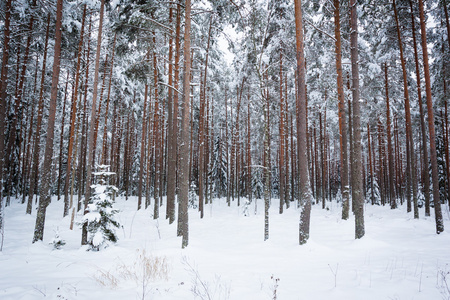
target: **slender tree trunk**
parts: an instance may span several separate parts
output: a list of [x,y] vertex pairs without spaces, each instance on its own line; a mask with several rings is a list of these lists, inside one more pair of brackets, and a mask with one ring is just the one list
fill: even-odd
[[[86,13],[87,6],[85,3],[83,10],[82,27],[81,25],[80,39],[78,47],[77,58],[77,62],[75,74],[75,85],[74,92],[72,96],[72,110],[68,149],[66,171],[65,185],[64,196],[64,209],[63,216],[68,215],[69,211],[69,183],[71,172],[72,167],[71,162],[72,158],[72,154],[74,143],[74,136],[76,113],[76,107],[80,74],[81,59],[83,43],[84,33],[84,25]],[[88,60],[89,58],[89,45],[88,47]],[[88,63],[85,68],[89,69]],[[91,21],[89,26],[91,28]]]
[[384,164],[384,144],[383,131],[383,127],[380,119],[378,119],[378,172],[378,179],[380,196],[381,200],[381,203],[384,207],[385,203],[385,192],[384,175],[385,171]]
[[341,184],[342,206],[342,219],[345,220],[349,219],[350,203],[349,179],[348,168],[347,127],[345,115],[344,83],[342,72],[342,62],[341,39],[341,35],[340,12],[339,7],[340,3],[339,0],[334,0],[334,35],[336,42],[335,41],[336,66],[338,95],[339,123],[339,143],[341,151],[340,150],[341,170]]
[[374,189],[374,185],[373,181],[374,181],[373,171],[372,154],[371,143],[371,139],[370,126],[368,122],[367,124],[367,128],[368,142],[369,162],[369,176],[370,180],[371,198],[371,204],[373,205],[375,204]]
[[[22,180],[23,181],[22,192],[22,204],[24,204],[26,200],[29,184],[31,168],[31,160],[30,158],[32,145],[33,135],[33,127],[35,112],[35,108],[37,104],[37,99],[32,101],[30,111],[31,109],[31,115],[29,120],[28,133],[26,141],[26,149],[24,157]],[[36,61],[34,79],[33,98],[36,98],[37,82],[38,76],[39,60],[37,56]]]
[[280,108],[279,131],[279,186],[280,186],[279,190],[280,198],[279,213],[282,214],[283,212],[283,206],[285,202],[285,171],[286,173],[285,166],[285,159],[284,154],[285,156],[284,134],[285,136],[284,129],[284,114],[283,79],[283,60],[282,62],[283,56],[280,48],[280,68],[279,75],[280,80],[279,84],[280,94]]
[[319,113],[320,133],[320,142],[321,158],[321,162],[322,176],[321,174],[322,180],[321,187],[322,205],[322,209],[325,209],[325,205],[326,193],[325,189],[326,187],[326,162],[325,146],[326,142],[324,130],[324,127],[322,123],[322,115],[320,111]]
[[[267,86],[265,93],[265,97],[263,106],[264,118],[264,179],[264,241],[269,240],[269,219],[270,197],[270,190],[269,159],[270,155],[269,134],[269,122],[268,118],[269,112],[269,91]],[[266,72],[266,86],[268,81],[268,76]]]
[[144,171],[146,152],[145,150],[147,133],[146,131],[147,127],[147,118],[146,111],[148,92],[148,84],[145,85],[144,100],[143,114],[142,129],[140,159],[139,178],[138,189],[138,210],[141,209],[142,201],[142,196],[144,175]]
[[[117,33],[115,33],[113,42],[111,64],[109,76],[109,81],[107,95],[106,106],[105,111],[104,126],[103,130],[102,147],[102,155],[100,161],[105,165],[111,165],[108,162],[107,139],[108,141],[107,134],[107,130],[109,111],[110,99],[111,93],[112,81],[114,65],[115,52],[115,48],[117,36]],[[111,167],[110,170],[112,170]]]
[[4,154],[5,132],[5,121],[7,108],[6,97],[7,97],[8,71],[9,48],[10,36],[10,20],[12,5],[12,0],[7,0],[5,4],[4,17],[5,15],[4,24],[4,35],[3,46],[2,65],[0,79],[0,234],[1,236],[0,251],[2,251],[4,236],[4,218],[3,195],[3,182]]
[[337,82],[338,91],[339,129],[340,152],[341,172],[341,191],[343,204],[342,209],[342,219],[346,221],[349,217],[349,201],[348,160],[347,143],[348,145],[347,136],[347,129],[345,115],[344,84],[343,85],[342,63],[341,44],[340,23],[340,8],[339,10],[340,0],[334,0],[335,12],[334,10],[335,33],[335,46],[336,60]]
[[387,65],[385,62],[384,66],[385,80],[385,86],[386,108],[386,130],[387,134],[388,154],[389,181],[389,191],[390,205],[391,209],[397,209],[397,204],[395,195],[394,184],[394,164],[393,151],[391,135],[391,127],[390,106],[389,99],[388,82],[388,78]]
[[227,203],[229,207],[231,203],[230,198],[230,171],[229,150],[229,144],[228,123],[228,105],[227,90],[225,86],[225,127],[226,133],[225,142],[225,146],[227,166],[227,173],[226,182],[227,180],[226,187],[226,193]]
[[428,166],[429,162],[428,157],[428,152],[426,138],[427,140],[426,129],[426,125],[424,116],[425,114],[423,108],[421,86],[421,80],[419,64],[416,38],[415,29],[415,19],[413,10],[412,1],[410,0],[409,2],[411,13],[412,30],[414,50],[414,54],[417,86],[418,92],[417,91],[420,113],[421,135],[422,144],[423,160],[424,169],[422,167],[423,179],[423,192],[425,199],[425,216],[430,216],[430,186],[428,170]]
[[46,39],[44,48],[43,63],[41,77],[40,87],[40,91],[38,103],[38,112],[33,151],[32,165],[30,181],[30,188],[28,194],[28,198],[26,212],[27,214],[31,214],[32,208],[32,204],[35,191],[38,181],[37,181],[39,170],[40,146],[40,135],[42,122],[44,103],[43,95],[44,91],[44,86],[46,70],[46,65],[48,42],[49,37],[50,19],[50,15],[49,13],[47,20]]
[[50,202],[51,194],[51,172],[52,168],[53,146],[54,133],[56,110],[56,104],[58,89],[59,78],[62,35],[62,18],[63,0],[57,0],[56,23],[55,29],[56,28],[54,52],[52,81],[47,133],[42,176],[38,212],[37,211],[36,223],[34,232],[33,243],[43,239],[45,221],[46,209]]
[[364,222],[364,204],[362,180],[362,160],[361,129],[360,118],[359,77],[358,54],[358,32],[357,21],[356,0],[350,0],[351,40],[351,53],[352,75],[353,121],[353,138],[352,142],[353,146],[353,160],[352,162],[355,166],[355,173],[351,175],[356,178],[352,178],[352,200],[354,204],[355,224],[355,238],[359,239],[363,237],[365,233]]
[[[86,164],[87,175],[86,176],[86,183],[84,205],[84,214],[88,213],[87,209],[87,205],[90,198],[90,190],[92,170],[93,167],[92,164],[94,156],[94,147],[95,143],[94,138],[94,129],[96,117],[96,113],[97,103],[96,105],[98,91],[99,71],[101,50],[102,34],[103,20],[104,4],[105,0],[101,0],[100,7],[100,15],[98,31],[97,44],[95,63],[94,76],[91,114],[87,148],[88,146],[88,158]],[[85,222],[82,228],[82,235],[81,244],[86,246],[87,242],[87,226]]]
[[62,176],[63,149],[64,139],[65,116],[66,107],[67,93],[69,78],[69,72],[68,70],[67,75],[65,90],[63,104],[62,119],[61,123],[60,140],[59,159],[58,168],[58,173],[57,190],[58,202],[60,199],[60,192]]
[[251,121],[250,106],[250,94],[248,94],[248,98],[247,117],[247,143],[246,147],[247,147],[246,151],[247,155],[247,192],[248,202],[251,203],[252,201],[252,173],[251,162],[252,158],[251,153],[251,129],[250,125]]
[[[419,218],[417,194],[416,171],[414,149],[414,144],[412,132],[411,114],[410,109],[409,97],[407,77],[407,73],[405,60],[403,52],[403,46],[401,36],[397,10],[395,0],[393,0],[393,5],[395,17],[400,54],[402,68],[403,80],[404,99],[405,105],[406,127],[406,138],[408,141],[407,155],[409,155],[410,166],[407,173],[410,179],[410,183],[412,188],[413,203],[414,209],[414,218],[417,219]],[[410,212],[410,202],[408,197],[408,207]]]
[[448,98],[445,102],[445,114],[444,118],[445,118],[443,123],[446,125],[444,125],[445,131],[445,155],[446,165],[447,185],[447,202],[450,209],[450,164],[449,143],[449,134],[448,113],[448,100],[449,102]]
[[[168,93],[168,155],[167,178],[167,199],[166,216],[169,220],[169,224],[173,223],[175,219],[175,205],[176,183],[176,178],[177,142],[177,120],[175,116],[178,110],[178,106],[174,99],[178,99],[177,87],[175,87],[175,93],[172,88],[174,85],[173,62],[173,39],[171,34],[169,40],[169,53],[168,82],[169,86]],[[170,6],[169,15],[169,23],[172,27],[173,12],[173,8]],[[176,34],[176,40],[179,40],[179,31],[177,27]],[[179,14],[177,9],[177,25],[178,27]],[[178,56],[176,52],[175,54],[176,58]]]
[[179,164],[180,176],[180,191],[179,208],[181,217],[179,221],[181,226],[180,225],[182,240],[182,248],[188,247],[189,241],[188,206],[189,180],[189,146],[190,142],[189,138],[190,126],[189,118],[190,112],[190,78],[191,58],[190,54],[191,42],[190,38],[191,22],[191,0],[185,0],[185,21],[184,44],[184,77],[183,88],[184,96],[182,116],[181,135],[180,158]]
[[305,64],[303,38],[303,28],[302,17],[301,0],[295,0],[295,13],[296,35],[296,52],[297,64],[296,71],[297,75],[298,95],[296,101],[298,109],[297,126],[298,153],[299,173],[300,195],[301,206],[300,209],[301,212],[299,226],[299,244],[301,245],[306,243],[309,238],[311,203],[312,199],[311,188],[309,184],[309,180],[306,143],[307,139],[307,122],[306,118],[307,114],[306,109],[306,97]]
[[439,181],[438,174],[437,157],[435,137],[435,130],[433,106],[431,88],[431,84],[428,57],[425,14],[424,9],[423,0],[419,0],[420,23],[421,29],[421,35],[425,82],[426,86],[426,93],[428,116],[428,122],[430,141],[430,157],[432,169],[433,197],[435,213],[436,227],[436,233],[438,234],[444,231],[444,223],[441,208],[441,204],[439,192]]
[[[162,167],[160,162],[161,152],[161,142],[160,137],[161,133],[160,116],[160,101],[158,93],[158,74],[157,63],[156,50],[155,48],[153,55],[154,84],[154,100],[155,104],[154,111],[154,125],[155,151],[155,171],[154,194],[154,210],[153,219],[159,219],[159,209],[161,200],[160,197],[160,187],[161,171]],[[156,34],[157,33],[153,32],[153,42],[156,46]]]

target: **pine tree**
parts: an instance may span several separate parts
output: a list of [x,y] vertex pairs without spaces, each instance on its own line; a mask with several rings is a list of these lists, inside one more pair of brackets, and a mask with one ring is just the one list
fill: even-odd
[[80,226],[87,229],[87,242],[90,250],[98,251],[105,248],[111,243],[116,243],[118,239],[115,230],[121,226],[115,218],[115,216],[119,211],[114,208],[115,196],[119,190],[114,186],[109,184],[110,179],[115,173],[108,171],[110,166],[106,165],[98,165],[98,172],[92,173],[96,178],[97,183],[91,186],[92,190],[87,209],[87,213],[83,216]]

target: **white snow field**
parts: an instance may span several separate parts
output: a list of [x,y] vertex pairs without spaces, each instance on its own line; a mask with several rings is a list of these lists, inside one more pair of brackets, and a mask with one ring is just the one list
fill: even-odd
[[[122,226],[118,233],[118,243],[98,252],[88,251],[80,245],[81,231],[77,226],[72,232],[69,228],[70,217],[62,218],[63,203],[54,198],[48,209],[43,242],[32,244],[36,210],[31,216],[25,214],[26,207],[14,200],[6,210],[4,250],[0,253],[0,299],[109,299],[236,299],[240,300],[289,299],[406,299],[450,299],[450,225],[447,205],[442,206],[445,222],[445,231],[439,235],[435,234],[434,211],[430,217],[424,217],[424,208],[420,209],[420,220],[414,220],[412,213],[406,213],[406,205],[395,210],[385,207],[365,205],[365,235],[361,240],[354,240],[354,217],[346,221],[341,220],[340,204],[327,202],[328,210],[324,210],[317,204],[312,209],[310,239],[306,245],[298,246],[299,210],[293,205],[282,214],[278,214],[278,200],[273,198],[270,213],[270,239],[263,242],[264,212],[263,200],[257,200],[257,214],[253,203],[249,208],[250,216],[243,216],[244,206],[238,207],[236,201],[228,208],[225,199],[214,199],[214,203],[205,206],[205,217],[201,220],[196,209],[190,209],[189,222],[189,247],[181,250],[181,238],[176,236],[177,224],[169,225],[165,217],[165,204],[160,209],[162,219],[152,220],[153,207],[136,212],[138,198],[132,197],[127,202],[123,197],[117,200],[116,206],[120,211],[118,218]],[[57,230],[66,243],[61,250],[54,250],[50,243]]]

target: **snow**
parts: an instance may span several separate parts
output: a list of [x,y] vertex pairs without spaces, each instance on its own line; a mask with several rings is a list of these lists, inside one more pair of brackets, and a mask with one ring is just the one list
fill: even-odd
[[[392,211],[387,207],[365,205],[366,236],[360,240],[354,240],[354,219],[342,221],[339,203],[327,203],[328,209],[322,210],[320,205],[313,205],[312,210],[310,239],[306,245],[298,246],[298,231],[299,213],[294,204],[282,214],[278,214],[278,200],[273,198],[270,213],[270,236],[268,241],[263,242],[264,226],[263,200],[257,200],[258,212],[254,214],[254,201],[249,208],[249,216],[243,216],[244,206],[236,207],[236,200],[229,208],[224,199],[215,199],[212,205],[205,205],[205,219],[200,219],[196,210],[191,209],[189,218],[190,242],[186,249],[181,250],[181,238],[176,236],[176,223],[170,225],[164,217],[157,221],[152,218],[153,207],[136,212],[137,199],[131,196],[127,202],[122,198],[116,199],[116,207],[121,211],[115,216],[123,227],[118,230],[118,243],[100,251],[86,251],[86,246],[80,247],[81,229],[69,230],[70,216],[62,219],[63,203],[54,198],[48,209],[43,242],[31,244],[35,220],[35,210],[31,216],[25,214],[25,206],[14,200],[5,212],[5,243],[0,258],[0,299],[207,299],[207,293],[213,299],[273,299],[275,290],[278,299],[448,299],[449,293],[441,276],[450,270],[450,234],[446,231],[439,235],[435,234],[434,216],[424,217],[423,207],[418,221],[406,212],[406,206]],[[55,237],[55,232],[67,243],[56,251],[50,243]],[[443,205],[446,229],[450,228],[448,207]],[[165,206],[161,206],[161,214],[164,215]],[[79,213],[76,222],[83,217]]]

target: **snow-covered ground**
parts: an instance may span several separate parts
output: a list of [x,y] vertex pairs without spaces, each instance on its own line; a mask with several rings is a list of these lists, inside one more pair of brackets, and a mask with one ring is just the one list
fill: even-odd
[[[243,207],[227,206],[224,199],[215,199],[213,205],[206,205],[205,218],[201,220],[196,210],[190,209],[189,222],[190,240],[188,248],[181,250],[181,238],[176,236],[176,223],[169,225],[167,219],[153,220],[152,209],[137,211],[137,199],[133,197],[126,201],[120,198],[115,206],[122,211],[117,215],[122,226],[117,244],[98,252],[88,251],[80,245],[81,229],[69,230],[70,217],[62,218],[63,203],[54,199],[48,208],[44,241],[31,244],[36,214],[25,215],[25,206],[14,201],[11,206],[6,208],[5,239],[3,250],[0,254],[0,299],[240,299],[276,299],[297,299],[450,299],[450,227],[448,207],[443,205],[446,231],[439,235],[435,234],[434,215],[426,218],[422,207],[419,220],[414,220],[412,214],[407,214],[405,206],[395,210],[384,207],[366,205],[365,215],[366,235],[362,240],[354,240],[354,218],[344,222],[340,217],[340,205],[328,202],[328,210],[323,210],[317,205],[312,208],[310,239],[306,245],[298,246],[298,228],[299,212],[294,206],[278,215],[278,201],[274,199],[270,214],[270,239],[263,242],[263,201],[258,199],[258,212],[254,214],[254,203],[250,208],[250,216],[243,216]],[[60,250],[54,250],[49,243],[54,237],[56,229],[67,244]],[[164,216],[165,206],[161,206],[161,215]]]

